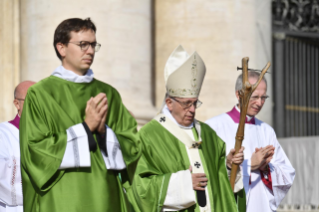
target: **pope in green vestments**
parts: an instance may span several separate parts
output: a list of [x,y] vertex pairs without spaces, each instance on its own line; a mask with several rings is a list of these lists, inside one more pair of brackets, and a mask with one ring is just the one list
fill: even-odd
[[[87,29],[93,26],[89,19],[84,20],[78,19],[69,19],[62,23],[68,22],[68,27],[73,24],[84,24],[84,30],[72,33],[71,42],[82,41],[77,45],[67,45],[58,43],[57,48],[67,48],[65,49],[58,49],[62,57],[62,65],[55,70],[51,76],[42,80],[28,90],[20,123],[21,172],[22,176],[24,212],[77,212],[81,211],[104,212],[121,212],[128,211],[127,200],[123,189],[131,184],[136,166],[142,150],[137,130],[137,123],[123,104],[120,95],[113,87],[94,78],[92,70],[88,69],[93,57],[97,44],[95,40],[95,28]],[[101,92],[107,97],[107,113],[105,121],[106,132],[104,136],[90,130],[89,124],[85,125],[83,121],[86,120],[89,102]],[[81,67],[89,63],[87,70],[83,75],[78,75],[66,60],[79,61]],[[85,61],[72,59],[77,58],[79,53]],[[106,104],[104,100],[98,104]],[[118,177],[120,172],[122,181]],[[70,51],[66,55],[64,51]]]
[[226,167],[226,161],[225,144],[209,126],[195,119],[195,110],[202,104],[198,98],[206,70],[204,63],[196,51],[191,56],[179,45],[169,57],[165,67],[165,80],[167,92],[163,109],[153,120],[141,128],[139,134],[144,148],[136,170],[133,186],[127,192],[132,206],[136,212],[182,211],[187,212],[237,212],[235,199],[228,178]]
[[[163,208],[171,175],[181,170],[187,170],[191,164],[186,151],[185,145],[175,137],[154,119],[139,131],[141,139],[144,145],[142,156],[139,161],[133,185],[133,194],[136,198],[133,202],[136,211],[144,211],[155,212],[159,211]],[[210,207],[210,211],[223,212],[232,212],[237,211],[233,193],[230,186],[226,170],[225,159],[225,144],[208,125],[200,122],[202,142],[199,148],[200,155],[203,166],[208,179],[207,188],[209,195]],[[187,208],[179,211],[191,212],[195,211],[200,212],[199,204],[195,204]],[[179,190],[179,195],[183,195],[183,190]]]

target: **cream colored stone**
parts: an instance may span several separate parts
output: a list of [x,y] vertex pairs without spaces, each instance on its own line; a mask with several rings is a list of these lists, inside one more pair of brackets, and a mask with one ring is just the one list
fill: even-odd
[[[163,71],[167,59],[173,50],[180,44],[190,53],[196,50],[202,57],[206,65],[207,71],[200,97],[204,104],[198,110],[196,115],[198,119],[204,121],[211,117],[230,110],[236,103],[234,88],[236,78],[241,73],[236,70],[237,66],[241,66],[241,59],[246,56],[250,57],[249,67],[261,69],[270,59],[271,34],[270,27],[270,1],[254,0],[239,1],[221,0],[210,1],[206,0],[173,1],[167,0],[156,1],[156,40],[155,44],[156,66],[156,104],[159,108],[165,93],[164,76]],[[272,120],[271,99],[260,114],[260,118],[271,124]],[[269,83],[271,88],[271,81],[269,78]],[[259,37],[261,32],[263,38]]]
[[1,51],[0,58],[0,99],[0,122],[12,120],[16,114],[16,110],[13,104],[14,95],[13,95],[15,86],[19,83],[20,78],[19,71],[19,43],[19,0],[0,0],[0,47]]
[[[249,66],[255,68],[262,68],[271,57],[271,40],[270,1],[256,0],[241,0],[237,1],[225,0],[210,1],[206,0],[171,1],[167,0],[155,1],[155,23],[151,20],[151,0],[118,1],[88,0],[74,1],[50,0],[46,1],[38,0],[13,1],[1,0],[0,27],[0,47],[6,50],[6,54],[0,54],[1,91],[0,110],[6,112],[0,114],[0,121],[6,120],[13,116],[15,112],[12,105],[12,94],[14,87],[19,81],[21,73],[21,80],[31,80],[38,81],[50,75],[60,62],[56,56],[53,47],[53,36],[55,28],[62,20],[72,17],[78,17],[82,18],[91,17],[97,26],[97,39],[102,45],[102,49],[96,55],[95,61],[92,67],[97,78],[110,84],[119,90],[126,106],[135,116],[141,124],[147,122],[156,112],[151,99],[156,98],[157,109],[161,105],[165,91],[163,80],[163,71],[165,63],[169,55],[178,44],[182,44],[190,54],[194,49],[201,55],[207,66],[207,72],[200,98],[205,103],[198,111],[197,117],[201,120],[205,120],[210,117],[224,112],[232,107],[236,101],[234,94],[234,84],[238,73],[235,68],[241,65],[241,57],[250,56]],[[272,99],[266,103],[259,117],[271,125],[272,119]],[[151,34],[152,24],[155,24],[155,48],[152,50]],[[152,82],[152,62],[155,62],[155,78]],[[271,80],[268,74],[269,93],[271,94]],[[155,51],[155,61],[152,61],[152,52]],[[21,50],[19,50],[19,34],[21,38]],[[19,58],[21,54],[21,66]]]

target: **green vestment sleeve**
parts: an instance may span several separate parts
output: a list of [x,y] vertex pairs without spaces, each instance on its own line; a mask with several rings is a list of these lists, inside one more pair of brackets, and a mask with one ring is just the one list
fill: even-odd
[[209,176],[210,185],[212,192],[213,203],[211,203],[212,207],[215,211],[232,211],[237,212],[236,201],[235,203],[234,195],[229,182],[226,167],[226,146],[225,142],[218,137],[215,131],[211,129],[207,124],[201,123],[202,131],[202,137],[203,141],[201,145],[202,154],[211,157],[208,157],[212,159],[206,159],[205,161],[207,169]]
[[114,101],[114,104],[110,104],[107,111],[114,111],[113,113],[111,112],[107,114],[106,124],[113,130],[117,137],[119,141],[124,160],[127,167],[125,171],[121,171],[123,178],[128,179],[129,183],[131,184],[133,180],[137,164],[142,152],[142,143],[140,140],[137,130],[137,122],[123,104],[120,96],[118,92],[113,88],[113,96],[117,97],[117,101]]
[[53,128],[55,123],[49,123],[45,113],[40,107],[37,97],[34,91],[31,88],[25,100],[23,113],[20,124],[21,150],[21,162],[23,167],[27,170],[30,180],[37,190],[42,191],[46,191],[49,189],[62,177],[64,170],[58,170],[62,160],[66,146],[67,137],[66,130],[56,131],[50,130],[50,124]]

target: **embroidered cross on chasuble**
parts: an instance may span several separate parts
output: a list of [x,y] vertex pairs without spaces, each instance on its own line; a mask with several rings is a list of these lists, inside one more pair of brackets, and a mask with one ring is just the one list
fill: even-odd
[[[204,165],[202,161],[201,152],[201,146],[202,140],[200,136],[200,124],[194,119],[194,127],[190,129],[181,128],[174,123],[167,117],[163,114],[160,114],[154,118],[156,120],[165,128],[170,132],[184,144],[187,152],[189,161],[192,166],[192,173],[204,173],[207,175],[204,170]],[[205,191],[200,191],[196,190],[197,202],[200,207],[201,212],[211,211],[210,206],[209,195],[206,187]]]
[[[188,153],[191,164],[193,164],[193,173],[205,173],[203,168],[202,163],[200,156],[199,150],[200,144],[203,142],[199,141],[199,140],[197,132],[195,127],[193,127],[192,130],[184,130],[188,135],[188,136],[194,140],[195,140],[189,148]],[[201,205],[201,211],[207,211],[208,207],[206,195],[206,191],[201,191],[197,190],[196,192],[197,196],[197,200],[200,207]]]
[[202,165],[200,163],[196,161],[194,165],[194,166],[198,168]]

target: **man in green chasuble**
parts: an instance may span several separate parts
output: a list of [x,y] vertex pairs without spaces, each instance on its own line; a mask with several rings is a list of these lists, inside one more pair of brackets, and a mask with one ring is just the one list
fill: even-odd
[[[138,164],[132,188],[128,193],[130,201],[135,211],[144,212],[176,211],[195,212],[233,212],[237,211],[236,203],[229,183],[226,166],[225,144],[207,124],[195,120],[195,110],[202,104],[198,98],[205,74],[206,69],[203,61],[196,51],[189,56],[182,46],[178,46],[170,56],[165,67],[165,79],[167,92],[163,109],[156,117],[139,131],[140,137],[144,145],[143,152]],[[241,163],[244,155],[241,153],[229,158],[234,162]]]
[[[124,106],[116,89],[109,85],[95,79],[90,67],[93,62],[94,56],[101,46],[96,40],[96,28],[89,18],[84,20],[75,18],[63,21],[57,28],[54,35],[54,47],[57,55],[63,64],[55,69],[51,76],[44,79],[29,89],[25,101],[20,124],[21,154],[24,212],[77,212],[81,211],[104,212],[108,211],[117,212],[128,211],[123,187],[128,190],[132,181],[137,162],[141,153],[141,144],[137,132],[137,123]],[[118,177],[118,173],[122,174],[122,183]]]

